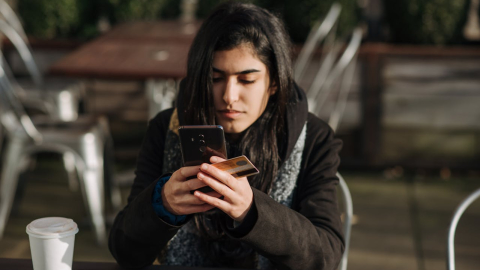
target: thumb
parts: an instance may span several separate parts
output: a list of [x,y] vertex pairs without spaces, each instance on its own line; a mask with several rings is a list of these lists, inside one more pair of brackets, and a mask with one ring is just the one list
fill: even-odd
[[226,159],[216,156],[212,156],[210,159],[210,161],[212,164],[215,163],[222,162],[226,160]]

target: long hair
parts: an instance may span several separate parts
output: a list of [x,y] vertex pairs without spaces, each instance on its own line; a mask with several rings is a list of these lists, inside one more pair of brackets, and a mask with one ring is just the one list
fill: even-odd
[[[275,94],[271,95],[264,113],[245,131],[239,144],[239,151],[251,159],[261,173],[249,178],[251,186],[268,193],[277,175],[281,161],[281,153],[286,138],[285,125],[287,104],[296,102],[293,86],[293,74],[291,60],[291,44],[282,21],[266,10],[255,5],[235,2],[229,2],[219,5],[204,22],[192,44],[188,57],[187,76],[185,80],[184,96],[185,112],[185,123],[191,125],[216,125],[215,112],[213,100],[213,71],[212,64],[215,51],[230,50],[242,45],[247,45],[252,48],[255,55],[268,69],[271,84],[276,88]],[[221,231],[219,218],[213,218],[207,214],[196,214],[195,218],[197,225],[204,236],[210,239],[217,238],[213,232]]]

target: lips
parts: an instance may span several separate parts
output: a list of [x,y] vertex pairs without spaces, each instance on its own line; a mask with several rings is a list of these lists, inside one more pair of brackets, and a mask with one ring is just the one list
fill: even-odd
[[233,119],[238,118],[243,112],[235,110],[230,110],[227,109],[223,110],[218,110],[217,112],[222,116],[226,118]]

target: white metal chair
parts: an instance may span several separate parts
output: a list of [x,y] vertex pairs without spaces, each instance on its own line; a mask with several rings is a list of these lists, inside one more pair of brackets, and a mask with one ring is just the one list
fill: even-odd
[[455,264],[454,243],[454,239],[457,225],[461,217],[467,208],[476,200],[480,197],[480,189],[478,189],[471,194],[463,201],[462,201],[458,207],[455,211],[450,224],[448,232],[447,243],[447,270],[455,270]]
[[[340,91],[336,103],[332,112],[330,113],[329,124],[334,131],[336,131],[338,127],[346,106],[348,96],[355,67],[357,51],[360,45],[362,34],[360,29],[356,28],[353,33],[351,40],[340,59],[328,76],[325,82],[325,86],[328,92],[332,90],[333,82],[336,80],[340,80]],[[340,263],[339,268],[341,270],[346,270],[347,268],[351,231],[353,212],[353,204],[351,195],[347,184],[341,175],[337,172],[337,176],[339,179],[339,187],[342,192],[343,202],[345,210],[344,228],[345,246],[345,250]],[[322,99],[320,103],[324,102]]]
[[104,211],[104,154],[108,129],[108,124],[106,118],[100,118],[84,117],[72,122],[51,121],[50,119],[32,120],[26,113],[13,88],[5,74],[4,70],[0,66],[0,105],[2,109],[1,122],[6,131],[6,139],[0,186],[0,237],[2,237],[12,205],[20,171],[20,165],[24,159],[37,152],[46,151],[56,152],[62,154],[68,153],[73,159],[73,163],[79,174],[80,185],[86,206],[90,215],[98,244],[104,244],[106,240],[106,235]]
[[[44,77],[34,60],[32,52],[29,46],[27,38],[19,19],[10,7],[4,0],[0,0],[0,13],[5,20],[0,20],[0,31],[10,40],[17,50],[26,67],[30,74],[31,80],[23,81],[20,84],[15,78],[2,54],[2,67],[22,103],[26,108],[41,112],[46,115],[52,120],[65,121],[65,122],[74,121],[79,117],[78,113],[79,101],[85,90],[84,84],[64,78],[54,78]],[[65,168],[69,177],[69,185],[71,190],[75,190],[78,185],[77,173],[74,165],[72,156],[67,152],[65,152],[63,158]],[[112,205],[114,209],[119,209],[121,202],[120,192],[113,178],[113,173],[109,165],[107,176],[110,189]],[[108,131],[108,127],[105,128],[105,139],[107,147],[113,150],[112,140]]]
[[323,20],[318,20],[311,29],[307,38],[295,62],[294,71],[295,81],[300,82],[305,75],[305,71],[312,58],[312,56],[316,48],[326,39],[326,41],[323,45],[323,52],[325,56],[321,62],[322,62],[323,69],[328,69],[333,59],[331,49],[334,39],[335,41],[336,28],[341,9],[341,5],[338,3],[333,3],[329,11]]
[[[294,70],[295,74],[295,81],[300,81],[304,75],[306,67],[312,58],[312,55],[316,47],[325,39],[326,40],[323,46],[323,55],[319,69],[311,85],[307,91],[307,96],[309,103],[309,110],[318,115],[318,109],[326,98],[326,95],[321,95],[322,91],[330,92],[335,82],[340,82],[340,91],[334,109],[330,114],[329,124],[335,132],[343,115],[354,71],[357,52],[359,48],[362,36],[361,28],[356,28],[353,32],[352,37],[347,47],[336,64],[335,62],[341,44],[336,44],[335,37],[336,26],[341,9],[341,4],[334,3],[324,20],[317,22],[310,33],[304,46],[297,59]],[[344,225],[345,250],[339,265],[339,270],[347,270],[353,212],[353,204],[351,194],[347,184],[341,174],[337,172],[337,176],[339,180],[339,187],[345,212]]]
[[0,19],[0,32],[4,34],[12,43],[17,50],[30,75],[31,80],[24,82],[20,85],[15,79],[9,70],[3,69],[7,74],[19,97],[25,105],[37,109],[46,113],[51,117],[64,121],[74,121],[78,116],[78,103],[84,89],[83,84],[68,79],[50,78],[45,78],[38,67],[33,57],[32,51],[28,44],[28,40],[18,17],[10,7],[4,0],[0,0],[0,13],[4,19]]
[[178,83],[172,79],[150,79],[146,81],[146,93],[147,99],[149,103],[149,120],[156,116],[159,112],[172,107],[177,93],[177,87]]
[[0,13],[3,17],[15,30],[25,41],[27,41],[27,37],[22,26],[21,22],[18,17],[8,3],[4,0],[0,0]]
[[330,71],[326,74],[326,79],[307,92],[307,96],[309,103],[309,110],[319,116],[323,105],[334,88],[339,85],[340,87],[334,109],[330,112],[329,123],[334,130],[336,129],[345,108],[353,77],[356,64],[357,53],[361,43],[362,35],[362,31],[360,28],[356,28],[353,32],[351,39],[340,58]]
[[331,87],[336,77],[341,77],[338,96],[336,104],[330,116],[329,121],[329,125],[335,130],[337,129],[345,110],[348,99],[348,95],[350,91],[356,66],[357,60],[358,51],[361,43],[362,35],[362,31],[360,28],[356,28],[353,33],[351,40],[337,64],[330,74],[326,82],[326,87]]
[[344,226],[345,250],[339,265],[339,270],[345,270],[347,269],[350,240],[352,222],[353,212],[353,203],[350,191],[343,177],[337,172],[337,176],[339,179],[339,186],[342,193],[342,199],[345,211]]
[[[313,106],[313,112],[318,115],[318,108],[315,103],[319,101],[319,99],[326,98],[325,96],[317,96],[319,92],[313,92],[316,90],[320,92],[325,89],[329,90],[335,80],[343,79],[346,81],[341,81],[341,85],[339,95],[334,109],[330,115],[329,124],[335,132],[343,115],[346,104],[351,81],[353,74],[355,65],[354,61],[361,39],[361,33],[360,29],[355,29],[352,39],[339,61],[331,71],[327,70],[332,66],[331,60],[335,59],[336,51],[335,47],[328,53],[327,58],[323,63],[312,85],[314,89],[307,92],[307,96],[309,103],[309,109]],[[353,204],[351,195],[347,183],[338,171],[337,176],[339,180],[339,188],[342,194],[342,200],[345,212],[344,227],[345,249],[338,269],[343,270],[347,269],[350,240],[353,212]],[[319,77],[324,77],[320,80],[318,80]]]

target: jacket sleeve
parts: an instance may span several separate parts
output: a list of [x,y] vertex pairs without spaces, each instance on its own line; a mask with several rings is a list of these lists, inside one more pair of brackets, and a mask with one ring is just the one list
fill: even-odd
[[303,155],[302,168],[297,183],[297,188],[292,209],[280,204],[261,191],[254,189],[254,202],[257,213],[257,219],[251,231],[245,235],[237,238],[249,244],[260,254],[268,258],[279,269],[336,269],[343,253],[344,243],[339,211],[337,205],[336,187],[338,183],[336,174],[340,159],[338,155],[342,145],[341,141],[333,138],[333,131],[325,124],[312,118],[313,122],[307,126],[307,139]]
[[120,265],[125,268],[141,268],[152,264],[162,249],[176,233],[180,227],[171,225],[160,219],[155,213],[152,203],[152,197],[155,186],[162,173],[162,165],[165,136],[168,125],[169,115],[172,113],[167,111],[161,113],[157,117],[150,121],[148,130],[140,151],[137,161],[136,177],[132,186],[127,205],[117,216],[111,229],[109,237],[109,249],[113,256]]

